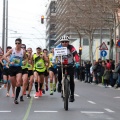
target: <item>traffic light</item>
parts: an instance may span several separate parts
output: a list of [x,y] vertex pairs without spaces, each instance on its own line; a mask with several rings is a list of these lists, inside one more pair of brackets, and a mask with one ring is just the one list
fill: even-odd
[[41,16],[41,24],[44,24],[44,16]]
[[82,55],[82,47],[80,47],[79,50],[79,55]]

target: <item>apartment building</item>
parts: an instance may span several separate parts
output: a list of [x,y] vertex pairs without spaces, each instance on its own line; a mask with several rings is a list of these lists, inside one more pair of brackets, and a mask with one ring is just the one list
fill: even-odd
[[49,51],[50,49],[50,47],[54,45],[56,41],[55,42],[56,30],[55,32],[56,22],[55,24],[56,20],[55,22],[56,12],[56,0],[49,0],[49,1],[46,14],[46,49],[47,47]]

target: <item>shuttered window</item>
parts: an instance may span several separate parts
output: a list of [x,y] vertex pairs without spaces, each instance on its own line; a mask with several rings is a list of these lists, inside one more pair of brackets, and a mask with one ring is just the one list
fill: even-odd
[[89,46],[89,42],[88,38],[83,38],[83,45],[85,46]]

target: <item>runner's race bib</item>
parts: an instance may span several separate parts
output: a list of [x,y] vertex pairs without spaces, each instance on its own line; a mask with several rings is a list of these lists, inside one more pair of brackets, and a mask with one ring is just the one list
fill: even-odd
[[15,64],[20,64],[20,59],[18,58],[13,58],[14,65]]
[[36,68],[44,68],[42,66],[42,62],[37,62],[36,64]]

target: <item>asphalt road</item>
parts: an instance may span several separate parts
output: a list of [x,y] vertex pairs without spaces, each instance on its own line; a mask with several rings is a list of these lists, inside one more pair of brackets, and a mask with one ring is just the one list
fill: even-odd
[[31,92],[32,98],[31,99],[27,99],[25,95],[24,98],[25,102],[21,102],[17,105],[13,104],[13,98],[4,96],[6,95],[6,89],[4,88],[0,89],[0,120],[120,120],[120,89],[109,88],[105,88],[101,85],[97,85],[85,83],[75,80],[76,87],[75,92],[75,102],[71,103],[69,103],[69,110],[65,111],[63,106],[63,102],[61,98],[61,94],[56,92],[55,91],[54,95],[49,95],[49,91],[41,97],[37,99],[34,98],[34,94],[35,92],[33,87],[32,94]]

